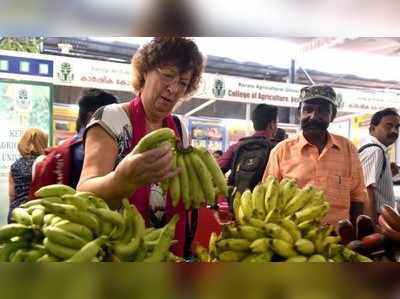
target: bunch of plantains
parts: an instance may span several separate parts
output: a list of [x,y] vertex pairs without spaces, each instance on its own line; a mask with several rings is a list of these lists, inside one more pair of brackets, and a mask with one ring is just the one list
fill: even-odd
[[154,131],[144,136],[135,148],[140,153],[159,146],[166,142],[172,145],[174,155],[173,162],[173,168],[179,167],[180,171],[178,175],[161,183],[164,192],[168,190],[174,207],[178,205],[179,201],[182,199],[185,209],[198,208],[203,205],[209,205],[214,206],[217,195],[221,194],[228,197],[228,188],[226,180],[222,172],[214,158],[205,148],[197,148],[191,147],[187,148],[183,148],[177,144],[174,131],[168,128],[163,128]]
[[241,194],[236,192],[233,204],[235,223],[225,225],[220,235],[213,233],[210,238],[208,251],[199,245],[195,250],[200,261],[205,262],[221,261],[226,262],[262,262],[277,261],[300,262],[370,262],[370,259],[351,250],[341,243],[341,239],[335,234],[333,225],[321,225],[321,220],[326,214],[329,208],[329,204],[326,199],[323,192],[317,190],[311,186],[299,189],[294,180],[285,178],[280,182],[270,175],[265,182],[257,185],[252,192],[247,190]]
[[60,261],[73,262],[89,262],[112,261],[134,262],[136,261],[151,262],[172,261],[177,262],[182,260],[174,255],[168,250],[174,242],[175,228],[179,216],[175,216],[161,229],[145,228],[145,223],[141,215],[134,206],[124,199],[122,208],[118,211],[110,210],[105,201],[89,192],[77,192],[69,186],[61,185],[50,185],[41,188],[35,193],[36,199],[26,202],[20,207],[13,210],[12,215],[13,223],[0,227],[0,262],[56,262]]

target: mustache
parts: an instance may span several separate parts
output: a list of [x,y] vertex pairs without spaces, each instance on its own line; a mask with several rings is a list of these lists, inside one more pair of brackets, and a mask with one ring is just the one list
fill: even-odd
[[325,130],[327,129],[329,124],[323,121],[316,119],[311,119],[313,120],[307,119],[306,119],[302,121],[301,124],[302,129],[311,129],[309,128]]
[[388,135],[389,138],[397,139],[398,138],[398,134],[393,133],[393,134]]

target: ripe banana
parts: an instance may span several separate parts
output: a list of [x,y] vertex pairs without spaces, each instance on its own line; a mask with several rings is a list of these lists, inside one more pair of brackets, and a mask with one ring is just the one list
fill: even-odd
[[258,254],[266,252],[270,249],[270,239],[268,238],[261,238],[254,240],[249,246],[252,252]]
[[264,220],[265,223],[275,222],[279,222],[281,218],[281,215],[278,209],[276,208],[274,208],[269,211]]
[[248,224],[254,227],[258,228],[263,229],[264,227],[265,222],[259,219],[255,218],[251,218],[248,220]]
[[34,193],[34,194],[36,198],[53,197],[57,197],[61,196],[65,194],[74,194],[76,191],[71,187],[66,185],[60,184],[52,184],[54,185],[50,185],[42,187]]
[[288,202],[292,199],[298,190],[296,183],[294,179],[288,179],[288,177],[286,180],[284,179],[280,182],[280,186],[281,192],[282,195],[280,199],[282,203],[282,206],[285,207]]
[[256,185],[252,193],[251,199],[252,197],[253,210],[255,211],[256,217],[256,218],[260,219],[264,219],[266,215],[264,199],[265,199],[266,188],[262,183]]
[[281,218],[279,222],[277,223],[282,227],[289,233],[294,241],[296,241],[302,237],[301,232],[297,226],[293,221],[288,218]]
[[243,213],[244,219],[244,221],[249,221],[247,220],[253,217],[252,192],[248,189],[243,192],[243,193],[240,200],[241,204],[240,207]]
[[270,246],[273,251],[277,254],[282,257],[287,258],[293,257],[298,255],[298,253],[296,252],[291,244],[285,241],[278,239],[271,239],[270,242]]
[[[239,209],[241,205],[241,198],[242,194],[238,191],[237,190],[234,196],[233,203],[233,213],[236,220],[237,222],[239,219]],[[244,214],[243,215],[244,217]]]
[[299,255],[297,256],[291,257],[286,260],[286,262],[307,262],[307,257]]
[[227,250],[229,251],[224,251],[219,253],[218,256],[218,260],[222,262],[237,262],[244,258],[246,256],[246,252],[242,251],[235,251]]
[[309,220],[315,220],[315,219],[319,220],[326,215],[326,211],[327,212],[329,208],[329,204],[330,203],[326,202],[320,205],[307,208],[297,212],[294,215],[295,222],[298,223]]
[[239,251],[244,251],[248,250],[251,243],[251,242],[246,239],[226,239],[227,245],[228,246],[226,246],[228,250]]
[[295,243],[294,248],[300,253],[304,255],[311,255],[314,253],[315,249],[314,243],[309,240],[305,239],[298,239]]
[[284,214],[287,216],[293,215],[296,212],[302,208],[309,202],[316,191],[315,187],[309,186],[298,191],[294,197],[287,204],[284,210]]
[[262,253],[256,253],[250,254],[241,260],[243,262],[270,262],[273,255],[273,252],[270,250],[268,250]]
[[246,225],[242,225],[237,228],[239,233],[242,237],[251,241],[264,237],[263,231],[260,229],[256,228],[252,226]]
[[267,235],[274,239],[277,239],[285,241],[291,244],[293,243],[293,239],[291,235],[290,235],[288,231],[279,225],[274,223],[266,223],[264,226],[264,230]]
[[282,205],[279,201],[280,190],[280,186],[278,180],[273,177],[268,180],[268,184],[266,186],[266,191],[264,201],[265,209],[266,213],[267,213],[273,209],[278,208]]
[[314,254],[316,255],[311,255],[313,256],[309,257],[308,262],[327,262],[327,260],[323,255],[319,254]]

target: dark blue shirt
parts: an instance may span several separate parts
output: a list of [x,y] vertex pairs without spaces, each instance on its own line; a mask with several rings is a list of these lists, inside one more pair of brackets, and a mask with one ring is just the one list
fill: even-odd
[[[78,142],[72,146],[71,173],[71,187],[76,188],[77,184],[78,184],[82,169],[83,165],[84,155],[84,146],[83,142]],[[84,132],[84,128],[77,133],[73,138],[80,139],[82,140],[82,137]]]

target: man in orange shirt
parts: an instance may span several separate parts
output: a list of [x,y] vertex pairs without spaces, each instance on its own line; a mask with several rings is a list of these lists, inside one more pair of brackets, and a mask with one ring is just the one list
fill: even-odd
[[296,179],[298,186],[314,185],[318,189],[323,190],[330,203],[330,208],[324,222],[334,225],[341,219],[351,219],[354,224],[357,216],[363,212],[365,206],[369,211],[369,204],[367,204],[367,193],[363,177],[362,169],[357,150],[353,144],[346,138],[332,134],[327,131],[329,124],[335,118],[337,110],[337,100],[335,91],[328,85],[314,85],[301,89],[299,111],[302,132],[296,136],[285,140],[279,144],[272,150],[263,180],[270,174],[280,179],[287,177]]

